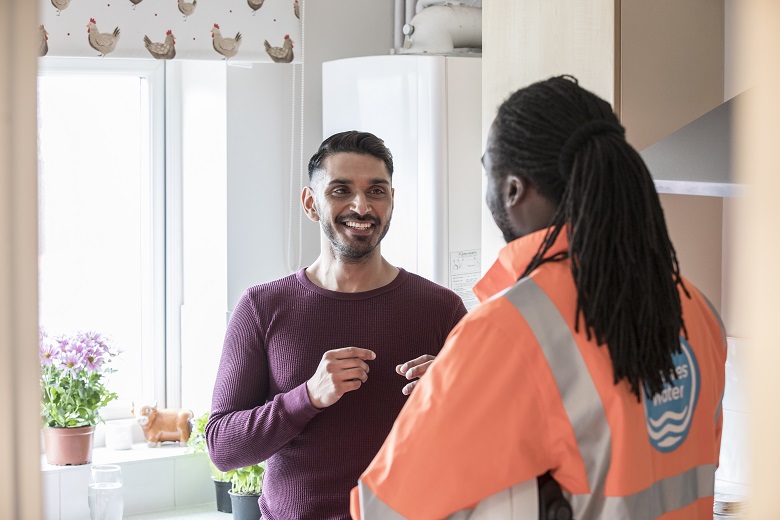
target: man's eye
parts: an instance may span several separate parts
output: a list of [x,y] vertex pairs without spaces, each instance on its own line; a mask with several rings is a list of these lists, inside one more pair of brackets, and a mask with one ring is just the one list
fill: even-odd
[[336,188],[330,193],[337,195],[346,194],[347,192],[348,191],[344,188]]
[[373,195],[383,195],[385,194],[385,190],[378,188],[376,188],[372,190],[369,192]]

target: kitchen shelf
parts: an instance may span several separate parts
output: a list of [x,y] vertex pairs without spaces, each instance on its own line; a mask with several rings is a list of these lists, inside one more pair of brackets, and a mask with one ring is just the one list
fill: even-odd
[[641,151],[641,155],[654,179],[658,193],[723,197],[738,197],[745,194],[746,186],[734,182],[733,167],[733,118],[748,92],[745,92],[729,100],[658,142]]
[[728,198],[743,196],[747,190],[746,185],[731,183],[708,182],[681,180],[659,180],[653,180],[658,193],[686,195],[708,196]]

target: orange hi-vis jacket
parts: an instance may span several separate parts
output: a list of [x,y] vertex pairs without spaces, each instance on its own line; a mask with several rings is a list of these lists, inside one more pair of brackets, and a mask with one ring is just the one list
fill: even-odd
[[[414,390],[384,444],[352,492],[352,516],[363,520],[473,518],[481,503],[512,500],[511,490],[550,470],[571,504],[575,519],[712,519],[714,475],[718,462],[722,424],[721,404],[725,383],[726,335],[718,316],[706,299],[686,280],[691,299],[680,293],[688,338],[681,337],[681,352],[673,357],[677,378],[660,393],[638,400],[625,381],[614,384],[613,367],[607,347],[588,340],[583,326],[575,332],[576,291],[568,260],[545,263],[521,281],[516,281],[538,249],[545,230],[512,241],[474,290],[483,302],[455,327],[441,352]],[[548,255],[568,250],[566,235],[562,233]],[[534,517],[531,511],[500,515],[501,519]]]

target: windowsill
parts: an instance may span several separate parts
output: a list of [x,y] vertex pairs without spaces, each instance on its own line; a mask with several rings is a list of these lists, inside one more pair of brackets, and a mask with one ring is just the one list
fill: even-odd
[[233,515],[217,511],[214,504],[205,505],[151,513],[124,516],[124,520],[163,520],[167,519],[198,520],[225,520]]
[[[88,465],[103,464],[118,464],[141,461],[163,459],[182,456],[191,454],[189,448],[171,444],[164,444],[160,447],[149,448],[146,443],[137,443],[132,445],[132,448],[127,450],[117,450],[109,449],[104,447],[94,448],[92,454],[92,462]],[[43,453],[41,463],[41,472],[49,472],[66,471],[79,468],[84,466],[65,466],[51,465],[46,462],[45,454]]]

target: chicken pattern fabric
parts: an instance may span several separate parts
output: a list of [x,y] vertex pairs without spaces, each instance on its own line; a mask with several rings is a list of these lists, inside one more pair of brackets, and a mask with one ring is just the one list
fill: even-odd
[[104,0],[99,3],[93,0],[40,0],[40,19],[37,42],[39,56],[98,57],[102,59],[135,58],[164,60],[181,59],[224,60],[231,62],[253,62],[296,63],[294,42],[299,41],[305,0],[222,0],[218,2],[203,0]]
[[148,36],[144,36],[144,45],[152,56],[156,59],[169,60],[174,58],[176,54],[175,45],[175,37],[170,29],[168,30],[164,41],[160,43],[156,43],[151,41]]
[[294,58],[293,47],[293,43],[289,36],[285,34],[282,46],[280,47],[272,47],[267,40],[264,43],[266,52],[275,63],[288,63],[292,62]]
[[101,33],[97,28],[95,19],[93,17],[87,25],[88,41],[89,45],[102,57],[114,51],[120,35],[119,27],[116,27],[113,32],[109,33],[107,32]]
[[236,33],[235,37],[223,37],[218,24],[214,24],[212,31],[212,43],[215,51],[226,59],[236,56],[242,42],[242,36],[240,32]]
[[45,56],[48,52],[48,33],[45,29],[44,25],[39,25],[38,46],[38,54],[40,57]]

